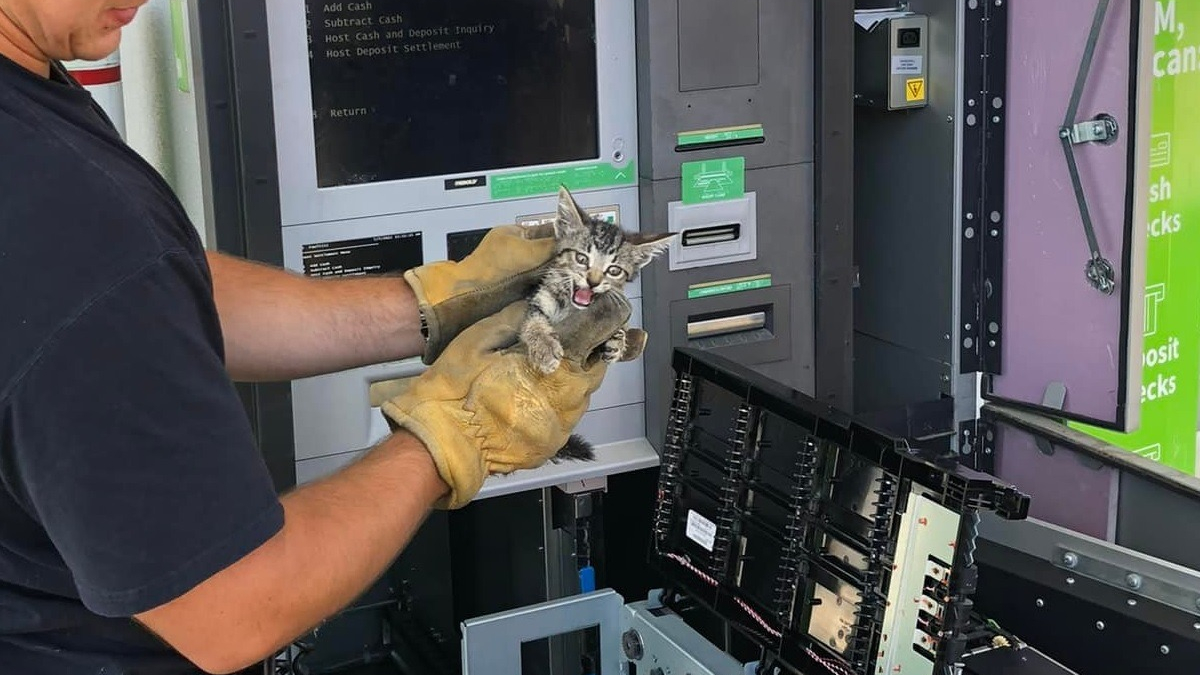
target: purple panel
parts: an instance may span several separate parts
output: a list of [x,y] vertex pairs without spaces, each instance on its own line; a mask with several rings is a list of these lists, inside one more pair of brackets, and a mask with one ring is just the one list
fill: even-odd
[[1075,121],[1089,120],[1101,113],[1111,114],[1120,124],[1119,140],[1112,145],[1076,144],[1075,154],[1102,253],[1117,270],[1117,292],[1104,295],[1086,283],[1085,265],[1090,255],[1059,135],[1092,22],[1097,0],[1010,0],[1009,11],[1006,177],[1005,256],[1003,286],[1002,374],[992,379],[994,396],[1040,405],[1048,383],[1062,382],[1067,389],[1064,411],[1071,416],[1108,424],[1120,424],[1118,405],[1126,364],[1122,359],[1122,295],[1127,293],[1124,270],[1130,132],[1133,123],[1129,77],[1131,32],[1130,0],[1112,0]]
[[994,475],[1030,495],[1030,516],[1080,533],[1104,540],[1111,540],[1117,497],[1119,472],[1108,466],[1094,468],[1081,462],[1079,453],[1060,446],[1053,446],[1054,454],[1046,455],[1038,448],[1034,436],[1013,427],[997,426],[996,432]]

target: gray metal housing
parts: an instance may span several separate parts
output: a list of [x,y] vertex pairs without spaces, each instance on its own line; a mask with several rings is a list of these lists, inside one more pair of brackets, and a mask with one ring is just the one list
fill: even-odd
[[[670,360],[674,346],[692,346],[712,350],[758,370],[787,385],[848,410],[851,404],[850,310],[852,302],[850,116],[852,85],[852,8],[845,3],[798,0],[655,2],[640,0],[637,6],[641,221],[644,229],[656,231],[703,227],[707,208],[710,226],[730,222],[718,203],[691,206],[686,226],[676,222],[683,191],[682,163],[744,157],[746,196],[753,196],[753,210],[742,225],[741,237],[754,237],[754,256],[709,257],[706,266],[655,263],[644,272],[644,323],[651,336],[645,359],[648,438],[658,447],[663,439],[671,389]],[[678,134],[761,124],[761,137],[695,145],[681,144]],[[739,319],[747,314],[761,317],[742,330],[715,337],[689,337],[687,324],[715,317]],[[688,298],[690,287],[769,274],[770,286],[705,297]]]

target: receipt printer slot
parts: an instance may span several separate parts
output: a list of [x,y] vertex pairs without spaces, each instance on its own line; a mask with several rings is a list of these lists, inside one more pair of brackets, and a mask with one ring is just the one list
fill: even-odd
[[730,223],[726,224],[695,228],[686,230],[682,234],[682,246],[686,248],[696,246],[729,242],[735,241],[741,237],[741,223]]
[[740,198],[708,203],[688,204],[673,202],[668,205],[668,230],[679,235],[672,237],[669,250],[669,269],[673,271],[753,260],[757,258],[756,231],[756,196],[752,191]]

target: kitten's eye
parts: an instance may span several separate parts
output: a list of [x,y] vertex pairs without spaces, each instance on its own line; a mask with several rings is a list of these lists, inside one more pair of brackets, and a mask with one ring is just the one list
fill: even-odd
[[610,266],[606,271],[607,275],[615,278],[623,275],[625,271],[621,268],[616,266]]
[[575,255],[575,260],[578,264],[587,266],[589,264],[589,260],[587,256],[581,253],[576,252]]

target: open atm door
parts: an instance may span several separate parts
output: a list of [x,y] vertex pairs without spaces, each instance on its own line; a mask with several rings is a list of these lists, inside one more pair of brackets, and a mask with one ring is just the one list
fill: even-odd
[[1149,217],[1149,70],[1154,3],[1141,0],[1088,0],[1071,3],[1015,0],[1005,3],[969,3],[966,41],[985,41],[990,57],[966,65],[964,93],[964,196],[961,233],[964,253],[961,340],[963,372],[983,372],[983,398],[1126,433],[1138,428],[1146,287],[1145,252]]

